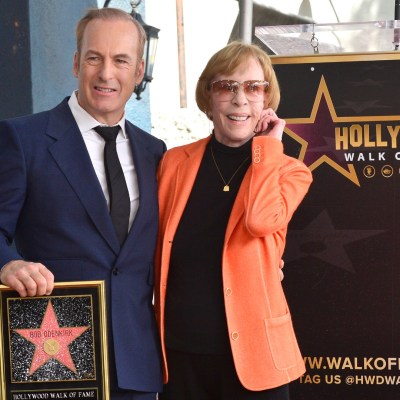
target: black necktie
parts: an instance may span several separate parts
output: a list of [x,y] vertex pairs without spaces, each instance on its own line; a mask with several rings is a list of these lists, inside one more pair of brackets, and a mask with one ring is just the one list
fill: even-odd
[[120,128],[118,125],[113,127],[103,126],[98,126],[93,129],[102,136],[105,141],[104,154],[104,159],[107,182],[109,194],[110,206],[110,215],[119,241],[122,246],[128,232],[130,211],[130,201],[128,189],[116,149],[116,138]]

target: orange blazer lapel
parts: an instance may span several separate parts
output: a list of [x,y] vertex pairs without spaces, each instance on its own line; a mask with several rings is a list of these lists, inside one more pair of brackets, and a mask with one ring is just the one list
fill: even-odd
[[[171,155],[171,159],[167,161],[165,166],[166,170],[161,176],[166,175],[168,184],[163,183],[161,179],[160,203],[166,202],[167,197],[172,196],[172,202],[170,199],[166,211],[167,215],[163,216],[164,221],[160,221],[168,224],[165,228],[165,239],[172,240],[186,205],[194,184],[200,164],[202,160],[206,146],[210,139],[209,137],[180,148],[172,149]],[[180,151],[180,154],[175,153]],[[167,151],[167,157],[169,156]]]
[[228,242],[234,229],[243,215],[244,213],[244,205],[245,197],[247,194],[249,189],[251,174],[251,165],[250,165],[244,177],[235,200],[228,223],[225,236],[225,243],[229,243]]

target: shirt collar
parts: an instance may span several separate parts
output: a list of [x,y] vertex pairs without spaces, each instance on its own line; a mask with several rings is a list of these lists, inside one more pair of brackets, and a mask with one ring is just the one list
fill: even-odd
[[[91,116],[90,114],[79,105],[77,97],[77,91],[74,91],[69,99],[68,104],[70,108],[76,122],[81,133],[87,132],[99,125],[104,125]],[[120,121],[115,125],[120,124],[122,134],[124,138],[127,138],[125,126],[125,112]]]

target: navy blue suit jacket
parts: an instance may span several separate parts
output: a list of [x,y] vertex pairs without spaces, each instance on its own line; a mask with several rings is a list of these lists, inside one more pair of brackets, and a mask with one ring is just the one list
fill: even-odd
[[[105,280],[106,286],[111,388],[115,388],[117,376],[119,388],[154,392],[161,391],[162,383],[159,343],[152,304],[153,292],[153,260],[158,224],[158,212],[156,170],[160,159],[165,150],[165,144],[127,121],[126,130],[130,140],[139,185],[140,205],[128,236],[121,250],[111,221],[106,201],[81,134],[70,110],[66,99],[50,111],[8,120],[0,121],[0,266],[12,260],[21,259],[42,263],[53,272],[56,281]],[[9,244],[14,240],[16,249]]]

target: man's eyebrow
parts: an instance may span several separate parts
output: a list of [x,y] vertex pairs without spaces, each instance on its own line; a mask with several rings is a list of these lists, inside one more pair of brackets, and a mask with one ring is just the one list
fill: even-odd
[[112,57],[115,58],[122,58],[126,59],[131,60],[131,56],[127,55],[129,54],[123,53],[119,53],[121,54],[116,54]]
[[[117,58],[124,59],[128,61],[132,62],[132,58],[129,54],[125,53],[120,53],[112,56],[112,58],[117,59]],[[103,55],[99,52],[95,50],[91,49],[89,49],[85,52],[84,56],[93,55],[100,56],[98,57],[103,57]]]
[[100,56],[102,55],[97,51],[90,49],[86,51],[84,55],[86,56],[89,55],[94,55],[92,54]]

